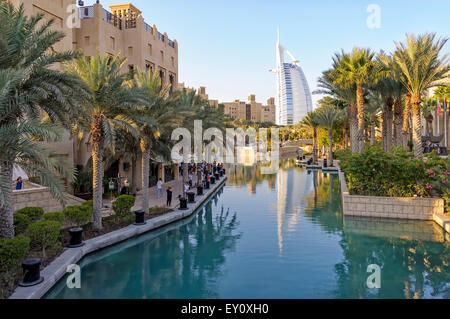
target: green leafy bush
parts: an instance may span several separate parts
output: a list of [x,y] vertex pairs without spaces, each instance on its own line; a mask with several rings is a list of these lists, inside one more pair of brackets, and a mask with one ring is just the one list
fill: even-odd
[[35,222],[41,219],[44,214],[44,212],[43,208],[39,207],[27,207],[18,211],[17,213],[23,214],[28,216],[31,220],[31,222]]
[[333,153],[336,160],[344,160],[351,156],[352,154],[351,150],[349,149],[340,149],[338,150],[337,150]]
[[21,213],[15,213],[14,216],[14,222],[15,234],[21,234],[25,232],[28,227],[32,222],[29,216],[26,215]]
[[113,209],[118,219],[124,218],[125,217],[129,217],[131,212],[131,208],[134,206],[135,202],[135,197],[128,195],[121,195],[114,201],[113,205]]
[[52,213],[47,213],[43,215],[43,220],[51,220],[59,222],[62,226],[65,222],[65,216],[63,212],[50,212]]
[[32,246],[41,248],[43,253],[43,258],[46,258],[45,250],[47,247],[54,246],[58,240],[60,233],[61,224],[59,222],[51,220],[47,220],[45,221],[41,221],[30,225],[27,230],[27,233],[30,238]]
[[392,153],[385,153],[381,147],[378,146],[369,147],[362,153],[354,153],[349,156],[342,159],[340,165],[345,173],[350,192],[353,194],[364,195],[397,197],[428,196],[424,181],[426,177],[426,164],[422,160],[415,158],[412,153],[406,151],[401,148],[395,148]]
[[64,214],[67,220],[73,224],[79,227],[84,225],[90,222],[92,218],[93,213],[93,209],[90,207],[86,205],[81,205],[79,206],[70,206],[65,208],[64,210]]
[[446,211],[449,212],[450,210],[450,158],[443,158],[434,153],[430,154],[427,154],[427,159],[425,163],[426,171],[426,180],[425,178],[427,192],[431,195],[438,196],[442,197],[445,201],[446,205]]
[[15,282],[19,272],[19,267],[21,263],[28,255],[30,248],[30,239],[25,237],[17,237],[12,239],[0,239],[0,299],[5,299],[15,290]]
[[16,269],[20,264],[27,256],[29,252],[30,248],[30,239],[26,237],[16,237],[12,239],[0,239],[0,272]]

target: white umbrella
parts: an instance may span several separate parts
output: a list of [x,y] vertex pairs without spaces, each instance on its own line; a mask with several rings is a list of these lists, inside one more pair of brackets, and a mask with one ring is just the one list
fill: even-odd
[[24,180],[28,180],[29,178],[25,171],[21,168],[19,166],[15,166],[15,164],[13,168],[12,180],[15,181],[16,181],[18,177],[21,177],[23,181]]

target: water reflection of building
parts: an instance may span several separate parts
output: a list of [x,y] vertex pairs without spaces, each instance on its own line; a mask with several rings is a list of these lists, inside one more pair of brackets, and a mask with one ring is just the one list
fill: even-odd
[[[280,169],[277,174],[277,222],[278,242],[280,253],[281,255],[283,248],[283,234],[286,230],[286,224],[287,226],[287,231],[293,231],[298,222],[303,205],[300,200],[311,188],[312,184],[311,178],[304,174],[298,174],[297,170]],[[286,218],[288,218],[287,223]]]

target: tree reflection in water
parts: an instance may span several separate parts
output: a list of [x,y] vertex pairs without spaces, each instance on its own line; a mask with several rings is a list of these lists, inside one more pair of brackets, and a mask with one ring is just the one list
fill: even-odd
[[[314,190],[307,198],[308,204],[304,214],[320,224],[326,232],[337,234],[341,236],[340,245],[343,251],[343,261],[335,265],[335,272],[337,276],[337,288],[333,295],[337,298],[450,298],[450,247],[449,243],[427,241],[414,238],[414,233],[406,234],[408,238],[398,238],[386,236],[375,236],[371,234],[364,234],[364,229],[358,229],[358,234],[346,231],[345,221],[353,219],[349,217],[343,218],[341,204],[339,181],[333,174],[324,174],[320,171],[312,171]],[[381,266],[381,289],[369,289],[366,284],[366,280],[371,273],[367,273],[367,267],[372,264]],[[425,232],[431,232],[436,231],[430,223],[414,221],[416,229],[423,227]],[[372,219],[372,227],[376,227],[378,219]],[[404,225],[399,220],[397,224],[400,231]]]

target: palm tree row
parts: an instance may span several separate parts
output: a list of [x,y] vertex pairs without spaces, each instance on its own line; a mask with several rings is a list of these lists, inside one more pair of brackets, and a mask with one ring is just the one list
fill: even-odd
[[328,160],[329,166],[333,166],[333,131],[337,126],[339,124],[346,119],[345,112],[337,106],[332,104],[326,104],[321,107],[313,111],[308,113],[301,123],[302,127],[309,129],[313,138],[313,163],[317,165],[318,157],[318,152],[317,129],[321,127],[327,130],[328,134],[329,152],[329,156]]
[[[350,127],[350,141],[351,151],[362,152],[368,135],[372,143],[374,143],[374,127],[377,117],[381,113],[382,125],[383,148],[388,152],[392,146],[407,146],[409,139],[409,127],[412,126],[412,138],[415,156],[419,157],[423,155],[421,119],[423,115],[420,108],[427,90],[433,87],[444,86],[449,86],[450,72],[450,67],[448,55],[441,56],[442,50],[448,39],[437,38],[435,34],[426,33],[418,36],[408,34],[404,43],[395,43],[396,49],[390,55],[383,52],[376,54],[369,49],[355,47],[349,54],[343,51],[334,55],[331,69],[324,71],[318,82],[319,89],[314,94],[326,94],[341,102],[347,110],[347,123],[344,127]],[[370,134],[365,134],[365,130],[370,130]]]
[[48,186],[57,200],[65,205],[65,186],[61,178],[71,179],[76,178],[75,171],[70,164],[60,160],[45,149],[43,142],[52,142],[60,139],[64,131],[70,131],[72,136],[89,143],[91,147],[93,184],[93,227],[98,230],[102,230],[102,218],[103,178],[107,156],[129,156],[136,160],[142,158],[142,186],[144,201],[144,210],[148,211],[150,158],[169,158],[171,131],[178,126],[189,127],[195,118],[202,119],[207,126],[212,126],[223,120],[223,113],[192,93],[192,99],[186,91],[169,94],[169,85],[162,83],[158,72],[143,71],[123,72],[127,60],[119,54],[87,57],[81,52],[55,52],[51,48],[64,37],[63,33],[51,30],[53,21],[44,22],[41,14],[31,17],[24,16],[23,5],[16,9],[10,2],[1,2],[0,7],[0,124],[0,147],[3,151],[0,155],[0,238],[10,238],[14,237],[12,177],[13,165],[19,165],[32,175],[39,177],[43,185]]

